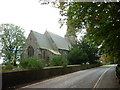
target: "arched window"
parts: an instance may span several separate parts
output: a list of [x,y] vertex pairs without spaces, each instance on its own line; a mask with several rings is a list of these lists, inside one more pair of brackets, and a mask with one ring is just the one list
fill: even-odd
[[29,58],[30,56],[34,56],[34,50],[32,46],[29,46],[28,49],[28,54]]

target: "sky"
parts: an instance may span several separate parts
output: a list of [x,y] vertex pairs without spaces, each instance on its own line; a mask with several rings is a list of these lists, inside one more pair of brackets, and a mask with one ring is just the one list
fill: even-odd
[[59,14],[59,9],[53,7],[49,5],[40,5],[39,0],[0,0],[0,24],[5,23],[10,23],[20,26],[24,29],[25,29],[25,36],[27,37],[31,29],[32,30],[36,31],[42,33],[43,33],[47,30],[54,33],[59,35],[63,37],[65,35],[66,31],[66,26],[64,26],[64,27],[60,29],[60,24],[58,23],[59,19],[61,16]]
[[[25,29],[25,37],[27,38],[30,32],[30,30],[36,31],[43,34],[46,30],[61,36],[62,36],[63,38],[66,33],[66,28],[68,27],[64,26],[64,27],[60,29],[60,24],[58,22],[60,17],[61,17],[59,13],[59,9],[53,7],[49,5],[41,5],[39,2],[39,0],[0,0],[0,24],[6,23],[10,23],[21,27],[24,29]],[[2,59],[0,59],[0,64],[2,61]]]

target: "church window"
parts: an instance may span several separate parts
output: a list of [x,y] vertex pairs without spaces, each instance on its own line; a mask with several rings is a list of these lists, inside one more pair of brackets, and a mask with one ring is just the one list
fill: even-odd
[[34,50],[32,46],[29,46],[28,49],[28,54],[29,58],[30,56],[34,56]]

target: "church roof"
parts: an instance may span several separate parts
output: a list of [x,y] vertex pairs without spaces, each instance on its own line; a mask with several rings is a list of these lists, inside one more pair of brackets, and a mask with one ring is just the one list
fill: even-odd
[[50,51],[54,53],[55,54],[61,54],[59,52],[54,50],[49,42],[47,38],[44,34],[41,34],[37,32],[33,31],[33,33],[36,39],[37,39],[37,43],[38,43],[40,48],[49,50]]
[[48,49],[52,49],[52,48],[46,37],[44,35],[34,31],[33,33],[36,39],[37,39],[37,43],[39,44],[41,48]]
[[71,44],[69,40],[60,36],[47,31],[56,45],[58,48],[59,49],[69,50],[69,49],[71,46]]
[[[37,33],[39,32],[32,31],[35,38],[36,38],[37,42],[38,43],[40,48],[46,49],[54,53],[55,54],[60,54],[58,50],[58,49],[69,50],[69,47],[71,47],[71,43],[70,43],[68,39],[67,41],[67,39],[60,36],[47,31],[43,34]],[[54,43],[56,47],[56,49],[54,48],[53,47],[50,41],[51,38]],[[48,37],[44,34],[47,34],[51,37]]]

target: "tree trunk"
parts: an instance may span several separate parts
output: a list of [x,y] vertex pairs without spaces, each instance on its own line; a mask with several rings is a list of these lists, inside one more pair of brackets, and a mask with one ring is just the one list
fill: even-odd
[[17,48],[19,47],[16,47],[15,53],[15,57],[13,63],[14,66],[17,66],[16,62],[17,58],[17,50],[18,52]]
[[16,61],[17,60],[14,60],[13,65],[16,66],[17,66]]

